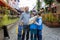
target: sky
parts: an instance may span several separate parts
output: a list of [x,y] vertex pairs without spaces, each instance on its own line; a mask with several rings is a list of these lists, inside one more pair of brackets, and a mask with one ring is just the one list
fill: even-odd
[[[31,11],[34,7],[35,5],[36,7],[36,4],[37,0],[20,0],[19,7],[23,7],[28,6]],[[39,0],[42,2],[41,7],[45,7],[45,2],[44,4],[43,0]]]
[[28,6],[31,11],[33,8],[36,4],[36,0],[20,0],[19,7],[23,7]]
[[43,1],[41,1],[41,8],[45,8],[45,2]]

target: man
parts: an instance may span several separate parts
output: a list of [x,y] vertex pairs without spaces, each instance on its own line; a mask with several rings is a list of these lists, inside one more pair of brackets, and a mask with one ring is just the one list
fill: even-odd
[[[21,20],[21,22],[23,22],[23,31],[25,32],[23,33],[22,40],[24,40],[25,39],[25,34],[26,34],[26,40],[28,40],[29,39],[29,24],[28,23],[29,23],[29,19],[30,19],[30,13],[28,12],[29,8],[28,7],[25,7],[25,12],[21,14],[20,20]],[[26,33],[27,33],[27,34]]]

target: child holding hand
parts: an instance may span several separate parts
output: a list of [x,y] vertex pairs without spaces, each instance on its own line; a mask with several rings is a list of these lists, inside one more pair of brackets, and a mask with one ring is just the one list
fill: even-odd
[[20,23],[19,24],[16,29],[18,31],[16,31],[18,38],[17,40],[22,40],[23,30],[23,23],[22,22]]

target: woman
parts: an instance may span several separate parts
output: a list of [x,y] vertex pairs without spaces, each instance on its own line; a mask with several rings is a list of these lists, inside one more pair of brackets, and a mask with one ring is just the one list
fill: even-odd
[[39,13],[35,23],[37,26],[37,36],[38,40],[42,40],[42,18],[40,13]]

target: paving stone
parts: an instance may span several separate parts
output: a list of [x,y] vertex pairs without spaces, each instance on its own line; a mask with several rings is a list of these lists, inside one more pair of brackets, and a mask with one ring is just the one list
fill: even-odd
[[[60,40],[60,28],[50,28],[46,26],[43,24],[43,40]],[[9,30],[10,40],[17,40],[16,27],[17,23],[14,27],[13,26],[11,30]],[[2,35],[0,34],[0,40],[4,39],[2,37],[1,39]],[[30,38],[28,39],[30,40]],[[25,38],[26,40],[26,37]]]
[[0,40],[3,40],[3,30],[0,30]]
[[52,40],[60,40],[60,28],[48,28],[47,26],[43,25],[43,40],[49,40],[47,39]]

